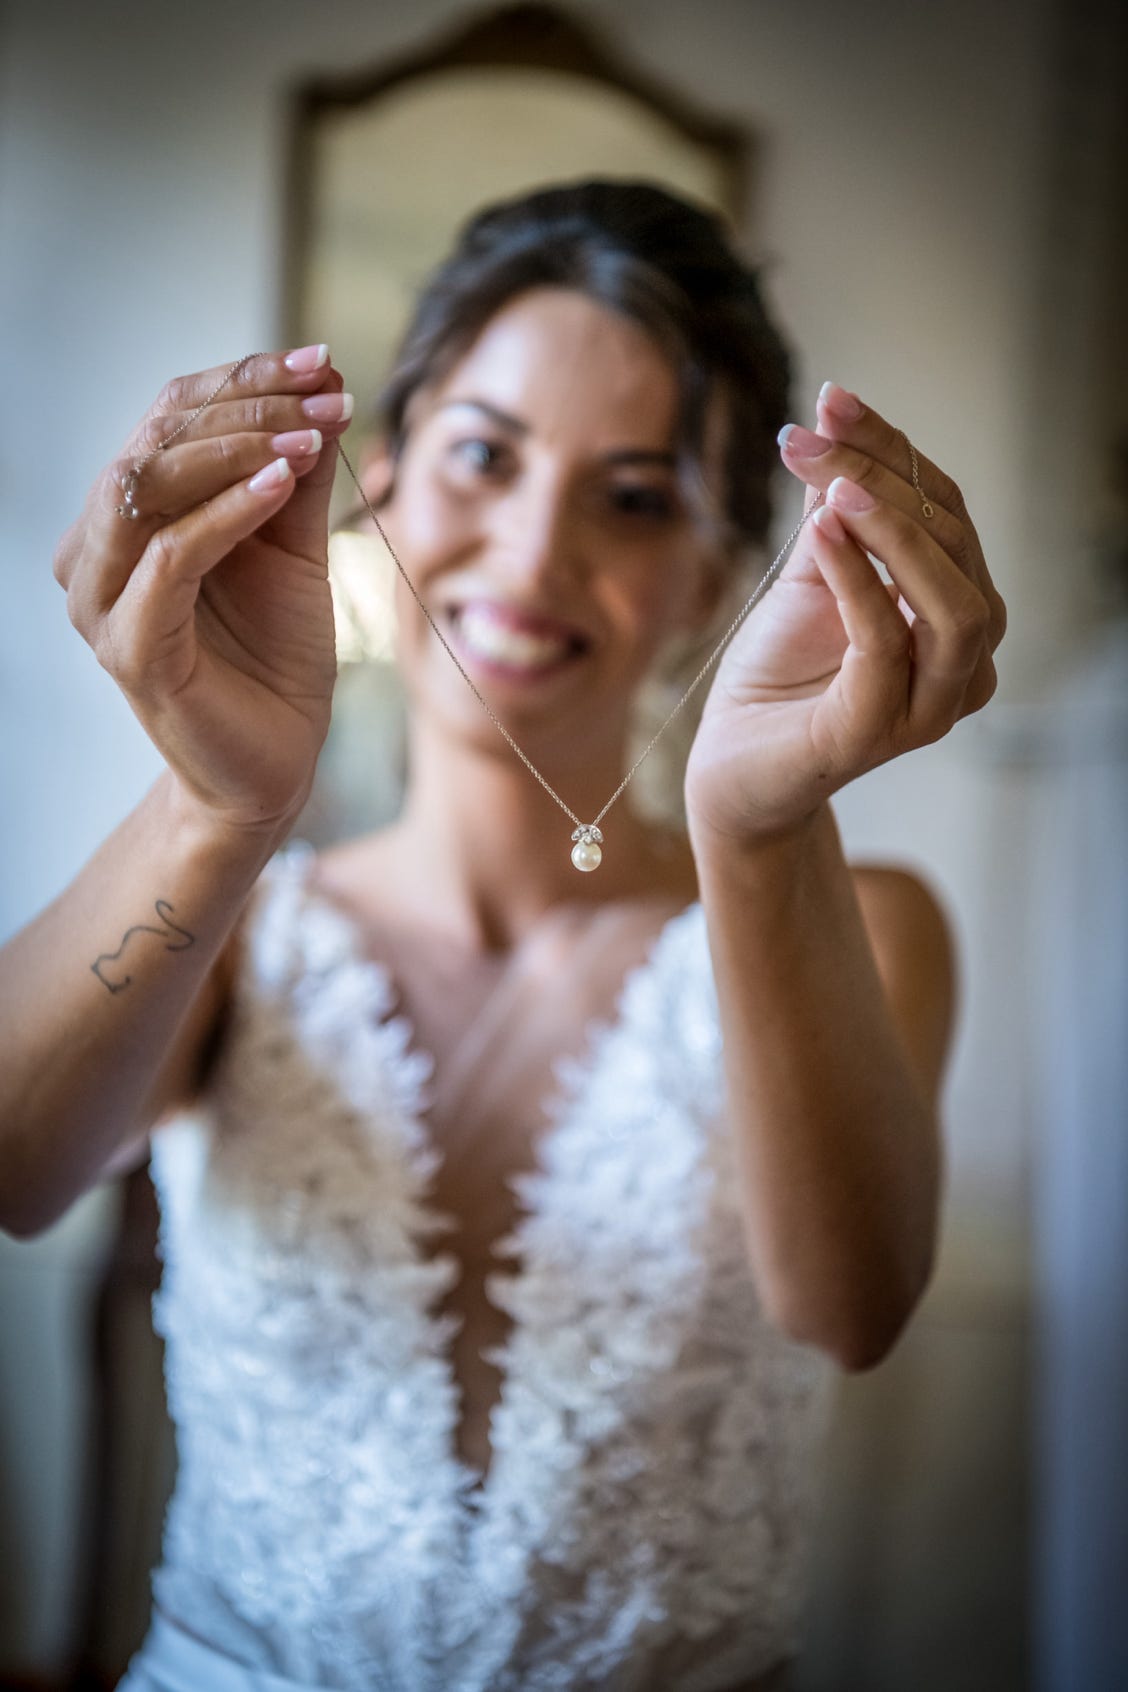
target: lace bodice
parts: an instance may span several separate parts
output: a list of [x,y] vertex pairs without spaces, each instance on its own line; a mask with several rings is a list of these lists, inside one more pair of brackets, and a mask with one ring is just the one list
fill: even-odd
[[761,1316],[747,1263],[723,1107],[720,1031],[701,905],[675,915],[624,983],[613,1020],[590,1024],[584,1057],[559,1060],[535,1174],[513,1178],[522,1212],[488,1292],[513,1321],[494,1357],[504,1383],[490,1423],[493,1459],[483,1486],[455,1454],[459,1399],[448,1354],[453,1319],[435,1313],[458,1268],[435,1244],[445,1225],[428,1198],[438,1159],[421,1122],[432,1063],[415,1045],[384,966],[366,958],[349,918],[310,889],[307,848],[292,847],[273,860],[254,895],[230,1024],[205,1101],[154,1135],[153,1170],[162,1208],[163,1282],[154,1302],[181,1462],[153,1592],[161,1608],[202,1639],[252,1666],[344,1692],[726,1691],[790,1654],[802,1591],[811,1470],[833,1369],[822,1357],[779,1336]]

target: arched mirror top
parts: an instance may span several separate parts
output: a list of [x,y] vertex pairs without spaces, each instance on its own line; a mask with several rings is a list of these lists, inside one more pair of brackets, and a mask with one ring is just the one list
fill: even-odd
[[750,137],[626,61],[605,36],[550,5],[522,4],[496,10],[396,61],[301,87],[294,96],[283,329],[290,343],[327,339],[362,407],[378,387],[416,291],[475,207],[544,182],[599,174],[655,180],[717,209],[740,233],[747,233]]

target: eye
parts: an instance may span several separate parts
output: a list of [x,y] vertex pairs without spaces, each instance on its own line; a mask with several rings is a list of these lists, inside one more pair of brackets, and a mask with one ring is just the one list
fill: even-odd
[[453,443],[451,450],[452,456],[459,467],[475,474],[484,475],[497,470],[504,461],[506,449],[501,445],[480,437],[469,437]]
[[674,498],[662,488],[644,484],[627,485],[621,483],[611,491],[611,501],[615,510],[625,515],[660,520],[672,517],[676,510]]

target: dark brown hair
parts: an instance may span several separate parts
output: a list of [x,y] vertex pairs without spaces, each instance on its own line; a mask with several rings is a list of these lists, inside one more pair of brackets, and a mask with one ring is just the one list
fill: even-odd
[[777,460],[775,438],[786,417],[790,356],[764,310],[757,273],[738,257],[718,216],[646,181],[588,180],[536,190],[487,206],[462,227],[453,252],[425,284],[377,406],[378,419],[395,458],[405,443],[409,402],[418,390],[443,378],[503,305],[527,289],[552,285],[576,290],[633,320],[652,336],[676,369],[681,396],[678,456],[682,477],[699,510],[707,504],[703,471],[706,425],[715,393],[724,397],[726,424],[721,520],[727,541],[763,543],[771,515],[769,485]]

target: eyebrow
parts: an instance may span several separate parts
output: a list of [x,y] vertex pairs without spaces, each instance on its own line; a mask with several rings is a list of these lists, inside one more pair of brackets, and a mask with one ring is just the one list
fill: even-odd
[[[473,408],[485,414],[501,427],[518,436],[526,436],[530,431],[527,423],[484,400],[472,397],[463,397],[445,402],[439,409],[443,411],[454,408]],[[621,448],[602,455],[602,462],[611,465],[634,464],[652,464],[674,469],[677,464],[676,454],[669,450],[634,448]]]

